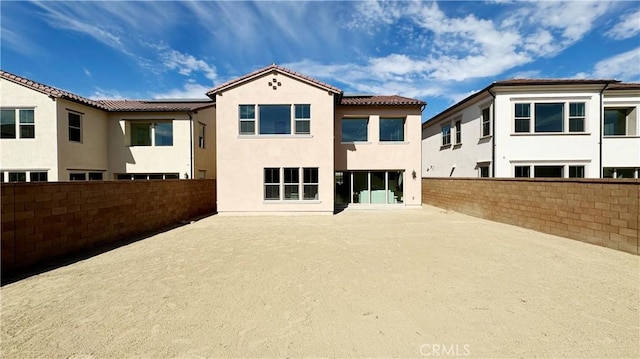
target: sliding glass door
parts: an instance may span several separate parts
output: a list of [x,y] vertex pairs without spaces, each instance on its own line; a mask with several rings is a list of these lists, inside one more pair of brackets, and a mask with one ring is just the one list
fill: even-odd
[[342,205],[355,204],[394,204],[403,203],[403,175],[404,171],[346,171],[344,172],[336,172],[335,177],[335,198],[336,204]]

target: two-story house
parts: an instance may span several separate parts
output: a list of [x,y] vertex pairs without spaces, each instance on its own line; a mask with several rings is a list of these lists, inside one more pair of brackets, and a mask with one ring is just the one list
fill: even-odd
[[579,178],[620,177],[638,178],[640,165],[640,135],[637,116],[640,103],[640,84],[624,83],[614,80],[513,79],[495,82],[466,98],[425,122],[422,127],[422,139],[423,177],[546,177]]
[[276,213],[307,212],[332,214],[336,205],[371,206],[397,206],[408,207],[421,205],[420,166],[420,134],[421,112],[425,102],[396,96],[345,96],[340,89],[274,64],[215,87],[207,93],[216,103],[217,189],[218,213]]
[[0,158],[0,182],[18,182],[129,179],[211,178],[215,178],[215,107],[211,101],[138,101],[126,100],[98,101],[89,99],[0,70],[0,109],[1,119]]

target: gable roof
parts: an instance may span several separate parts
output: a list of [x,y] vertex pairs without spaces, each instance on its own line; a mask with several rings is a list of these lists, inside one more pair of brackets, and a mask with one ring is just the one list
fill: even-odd
[[195,111],[199,109],[215,106],[212,100],[178,100],[174,101],[168,100],[99,100],[97,101],[109,108],[110,111],[119,112],[182,112]]
[[0,78],[10,81],[54,98],[61,98],[93,107],[105,110],[109,110],[104,105],[98,102],[72,93],[53,87],[36,82],[2,70],[0,70]]
[[377,106],[381,105],[386,106],[405,106],[416,105],[421,106],[427,104],[424,101],[395,95],[344,95],[341,100],[340,105],[347,106]]
[[205,94],[213,99],[215,94],[230,88],[235,87],[271,72],[278,72],[314,86],[338,94],[342,94],[342,91],[338,88],[328,84],[324,83],[312,78],[272,63],[271,65],[224,83],[215,87]]
[[429,119],[422,124],[422,128],[426,128],[448,116],[465,104],[477,99],[482,96],[491,94],[491,89],[498,87],[536,86],[565,85],[608,85],[607,89],[611,89],[617,86],[626,86],[618,80],[610,79],[509,79],[507,80],[495,81],[483,89],[472,94],[448,108]]

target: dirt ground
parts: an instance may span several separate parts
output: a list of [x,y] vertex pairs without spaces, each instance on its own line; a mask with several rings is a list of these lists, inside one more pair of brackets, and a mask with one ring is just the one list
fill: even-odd
[[1,356],[9,358],[85,358],[320,357],[612,357],[640,357],[640,261],[638,256],[425,206],[422,210],[346,211],[332,216],[248,217],[214,216],[48,272],[6,285],[1,290]]

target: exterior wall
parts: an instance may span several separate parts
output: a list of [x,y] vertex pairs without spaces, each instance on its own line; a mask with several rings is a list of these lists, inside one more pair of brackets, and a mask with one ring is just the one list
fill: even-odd
[[[585,165],[585,178],[600,178],[599,152],[600,130],[600,88],[591,90],[562,90],[550,88],[532,89],[521,88],[518,93],[501,93],[496,90],[497,94],[495,101],[496,110],[495,115],[496,157],[496,177],[514,177],[514,166],[524,164],[540,164],[544,165],[563,164]],[[518,101],[547,102],[558,102],[573,101],[586,103],[585,133],[533,133],[523,134],[514,132],[514,104]],[[533,117],[530,125],[534,128]]]
[[640,93],[636,93],[617,91],[605,92],[604,103],[605,109],[609,107],[622,107],[635,108],[635,132],[630,133],[625,136],[609,136],[603,137],[602,159],[603,163],[603,167],[631,167],[640,168]]
[[[145,112],[119,112],[109,114],[108,132],[109,136],[109,167],[112,174],[125,173],[178,173],[182,179],[185,173],[192,179],[192,153],[194,142],[197,147],[197,138],[192,137],[192,122],[186,112],[161,112],[157,113]],[[173,146],[130,146],[130,132],[128,120],[171,120],[173,125]]]
[[[422,177],[480,177],[478,164],[488,165],[491,169],[493,137],[482,137],[482,109],[491,106],[492,99],[488,94],[468,104],[450,116],[432,124],[422,130],[422,156],[423,166]],[[454,144],[455,132],[451,131],[452,141],[451,146],[442,146],[442,136],[441,129],[444,124],[449,124],[453,127],[456,120],[461,120],[462,144]]]
[[[334,181],[333,144],[334,94],[278,72],[271,72],[216,95],[217,118],[216,123],[216,135],[218,206],[219,213],[242,213],[315,212],[333,213],[333,185]],[[257,105],[272,104],[311,104],[311,135],[239,135],[239,104],[253,104]],[[317,167],[319,171],[318,201],[264,201],[264,169],[269,167]],[[281,85],[275,90],[267,84],[275,77]]]
[[640,180],[586,179],[573,180],[559,179],[473,179],[423,178],[423,203],[460,212],[490,220],[506,223],[623,251],[634,254],[639,254],[639,220]]
[[[107,125],[107,112],[102,110],[61,99],[57,99],[57,132],[58,148],[57,152],[58,160],[58,181],[70,181],[69,173],[74,172],[103,172],[103,179],[108,179],[108,146]],[[69,141],[69,124],[68,115],[70,111],[81,113],[81,142]]]
[[[215,107],[210,107],[208,108],[202,109],[193,115],[194,126],[193,130],[194,166],[194,178],[199,178],[199,171],[206,171],[206,179],[212,179],[216,178],[216,147],[215,143],[216,137],[216,111]],[[199,148],[199,124],[205,124],[205,148]]]
[[198,216],[215,212],[215,180],[191,180],[187,181],[171,180],[167,181],[102,181],[63,183],[6,183],[1,186],[2,231],[1,240],[1,259],[3,276],[41,264],[47,263],[52,259],[88,250],[100,245],[111,243],[150,233]]
[[[391,107],[373,106],[369,107],[353,106],[339,106],[336,110],[334,130],[335,134],[335,171],[372,170],[404,170],[404,206],[421,206],[421,187],[420,183],[421,163],[421,112],[419,107]],[[365,117],[369,118],[368,129],[368,139],[366,143],[361,142],[343,143],[341,136],[341,122],[343,118],[348,116]],[[381,117],[400,118],[405,118],[405,142],[379,142],[379,121]],[[415,170],[416,178],[412,178],[412,174]]]
[[0,170],[4,171],[17,170],[23,171],[34,170],[48,171],[48,181],[58,181],[58,166],[56,126],[56,102],[44,94],[29,89],[9,81],[0,79],[0,108],[34,108],[35,138],[31,139],[0,139]]

